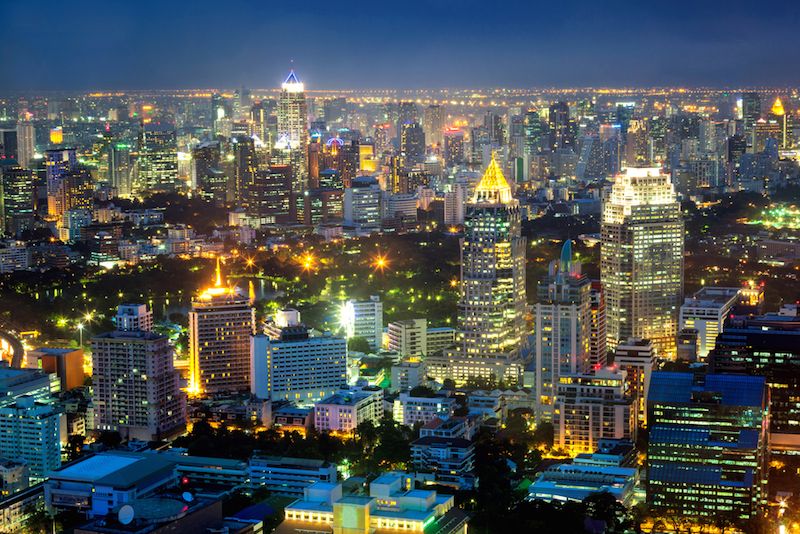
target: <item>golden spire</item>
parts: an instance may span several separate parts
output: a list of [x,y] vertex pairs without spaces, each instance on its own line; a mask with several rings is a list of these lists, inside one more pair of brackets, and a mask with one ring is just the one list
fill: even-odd
[[771,113],[774,115],[779,116],[783,116],[785,113],[784,107],[783,107],[781,99],[778,97],[775,101],[771,109]]
[[214,286],[217,287],[222,287],[222,277],[221,272],[220,261],[219,257],[216,258],[215,281]]
[[483,202],[500,203],[505,204],[511,202],[511,187],[506,179],[496,158],[496,152],[492,150],[491,160],[481,179],[476,187],[475,194],[473,198],[473,202]]

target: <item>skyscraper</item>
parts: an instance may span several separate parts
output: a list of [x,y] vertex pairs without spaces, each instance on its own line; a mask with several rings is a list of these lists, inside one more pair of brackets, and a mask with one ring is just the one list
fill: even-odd
[[756,122],[761,116],[761,100],[759,94],[755,92],[747,92],[742,95],[742,112],[743,124],[746,137],[750,139]]
[[524,339],[526,299],[525,272],[525,238],[521,236],[520,205],[513,195],[494,154],[467,207],[464,236],[462,240],[461,265],[461,293],[459,305],[460,340],[457,348],[448,352],[448,375],[461,385],[471,377],[501,380],[516,384],[521,379],[522,363],[519,350]]
[[424,161],[426,144],[425,141],[425,134],[419,123],[415,122],[410,122],[401,124],[401,131],[400,148],[403,167],[409,168]]
[[427,135],[428,144],[441,147],[444,140],[445,116],[445,111],[444,106],[436,104],[431,104],[425,108],[423,123],[423,128]]
[[9,164],[0,163],[0,234],[18,235],[25,230],[32,228],[34,223],[35,195],[35,186],[32,172],[10,161]]
[[17,124],[17,159],[20,166],[24,168],[29,168],[34,157],[35,151],[35,131],[32,121],[19,121]]
[[293,177],[293,191],[297,196],[307,189],[308,169],[307,155],[308,135],[308,112],[304,89],[304,85],[292,69],[283,83],[278,102],[277,114],[278,124],[278,144],[282,150],[288,148]]
[[170,126],[153,123],[140,125],[138,175],[134,185],[134,193],[139,196],[146,196],[155,191],[169,191],[176,188],[178,177],[177,143],[175,130]]
[[550,106],[549,111],[548,120],[550,132],[550,146],[553,151],[562,148],[566,148],[575,149],[576,129],[574,120],[570,118],[570,111],[567,102],[556,102]]
[[571,241],[566,240],[559,260],[551,262],[548,276],[538,287],[539,299],[533,308],[534,322],[533,370],[534,374],[533,382],[537,420],[551,420],[556,390],[561,376],[589,372],[591,312],[591,281],[581,273],[580,263],[573,261]]
[[50,472],[59,468],[61,464],[61,445],[66,437],[66,416],[53,405],[37,401],[34,396],[23,396],[0,406],[0,456],[26,462],[33,481],[40,481],[47,477]]
[[250,388],[250,338],[255,329],[255,310],[250,306],[248,296],[240,295],[236,287],[229,287],[224,284],[218,259],[215,279],[212,287],[206,289],[192,301],[192,308],[189,314],[190,379],[189,390],[191,394],[208,394],[230,391],[244,391]]
[[601,228],[601,275],[606,301],[608,346],[613,349],[618,342],[632,337],[651,340],[662,357],[675,357],[679,307],[681,303],[683,280],[684,224],[674,188],[668,175],[662,174],[659,168],[629,168],[616,177],[610,196],[604,203]]
[[119,311],[118,330],[101,334],[92,338],[93,385],[96,427],[101,430],[118,431],[125,438],[149,441],[163,439],[184,431],[186,419],[186,406],[184,393],[180,391],[179,376],[173,365],[173,351],[167,337],[149,331],[148,317],[152,320],[144,305],[122,305]]
[[448,168],[464,163],[465,158],[464,149],[464,135],[462,131],[454,128],[446,130],[443,135],[444,145],[444,156],[445,166]]

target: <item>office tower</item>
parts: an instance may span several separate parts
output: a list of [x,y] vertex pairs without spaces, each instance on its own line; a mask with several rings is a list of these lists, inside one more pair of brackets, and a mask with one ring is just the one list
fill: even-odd
[[214,138],[220,135],[219,121],[223,120],[227,114],[224,97],[218,93],[213,93],[211,96],[211,112],[212,134]]
[[717,373],[744,374],[765,377],[769,390],[769,446],[774,453],[781,454],[785,453],[796,454],[800,451],[800,386],[800,368],[797,363],[800,359],[800,319],[792,315],[769,314],[761,316],[732,316],[716,339],[716,345],[707,358],[711,371]]
[[341,322],[347,338],[358,337],[366,339],[372,350],[376,350],[382,346],[383,320],[383,305],[379,296],[372,295],[367,301],[358,301],[351,299],[345,302],[341,310]]
[[443,136],[445,128],[445,110],[444,106],[436,104],[431,104],[425,108],[423,123],[423,128],[427,135],[428,144],[440,147],[443,145]]
[[[192,150],[192,182],[195,188],[199,190],[201,194],[219,203],[223,203],[227,195],[227,179],[221,171],[221,147],[218,141],[199,143]],[[221,173],[223,177],[217,179]]]
[[190,394],[212,394],[216,393],[247,390],[250,386],[249,370],[250,364],[250,338],[255,329],[255,310],[250,306],[248,297],[239,293],[238,288],[226,286],[222,277],[218,259],[213,286],[205,289],[192,301],[192,308],[189,314]]
[[396,130],[399,137],[402,125],[409,123],[419,123],[419,112],[416,103],[409,101],[402,101],[398,103],[397,109]]
[[461,245],[461,294],[459,304],[460,339],[458,348],[448,353],[449,362],[448,374],[459,384],[465,383],[469,377],[503,380],[507,383],[518,383],[522,375],[522,364],[519,351],[524,338],[526,301],[525,274],[525,238],[521,236],[519,202],[512,197],[512,192],[493,153],[492,158],[467,207],[464,236]]
[[13,236],[17,236],[26,230],[33,228],[36,196],[36,190],[32,171],[26,169],[10,161],[5,163],[0,162],[0,235],[5,234]]
[[505,129],[502,116],[494,111],[490,110],[487,110],[484,115],[484,119],[483,126],[487,133],[491,144],[495,147],[501,147],[505,145]]
[[538,112],[534,110],[527,110],[524,115],[523,120],[524,152],[527,156],[541,152],[548,143],[546,139],[547,135],[547,125],[541,119]]
[[635,167],[641,167],[649,164],[649,150],[648,135],[645,120],[631,120],[628,125],[625,137],[625,156],[624,158],[626,166]]
[[761,100],[759,94],[754,92],[747,92],[742,95],[742,116],[745,135],[748,139],[751,136],[756,123],[761,117]]
[[650,426],[647,451],[648,467],[647,504],[656,513],[678,511],[683,517],[706,518],[713,521],[721,516],[737,523],[739,527],[758,512],[764,494],[765,464],[767,449],[764,420],[766,413],[766,389],[763,377],[712,374],[697,377],[691,373],[655,372],[652,377],[648,406]]
[[308,131],[308,113],[304,89],[304,85],[292,70],[283,83],[278,102],[277,112],[278,144],[282,147],[288,147],[292,169],[293,183],[292,191],[299,196],[307,187],[308,164],[307,159]]
[[93,196],[94,190],[90,170],[84,167],[75,167],[63,174],[57,182],[57,187],[52,195],[48,194],[48,211],[51,218],[56,221],[57,225],[62,231],[70,226],[67,220],[73,210],[85,210],[89,212],[89,222],[91,222],[91,212],[93,205]]
[[[150,441],[165,439],[179,434],[185,430],[186,416],[186,395],[180,390],[179,375],[173,365],[173,350],[166,336],[143,330],[117,330],[92,337],[93,395],[95,426],[98,430],[118,431],[123,438]],[[118,311],[118,316],[132,310],[133,306],[128,305]]]
[[589,364],[591,369],[599,369],[605,367],[607,363],[607,338],[606,315],[605,296],[600,281],[593,280],[591,283],[590,298],[590,347]]
[[352,181],[351,186],[344,190],[344,198],[343,215],[345,224],[353,227],[362,232],[371,232],[380,230],[383,215],[382,206],[383,193],[376,179],[372,177],[358,177]]
[[313,404],[320,401],[346,386],[347,341],[343,338],[335,337],[327,333],[321,336],[310,337],[308,328],[300,322],[300,314],[295,310],[280,310],[266,329],[268,333],[254,335],[251,341],[251,391],[257,398],[276,400],[286,400],[303,405]]
[[347,120],[348,110],[346,97],[338,97],[337,98],[327,99],[323,104],[323,115],[326,125],[336,127],[347,126]]
[[469,197],[469,184],[463,181],[456,181],[452,186],[452,190],[444,194],[444,224],[450,226],[458,226],[464,224],[466,215],[466,208]]
[[255,152],[255,144],[253,138],[246,136],[236,136],[230,141],[233,149],[233,198],[235,206],[242,206],[248,209],[248,192],[254,183],[257,166],[257,160]]
[[444,148],[444,157],[445,167],[450,168],[464,163],[465,159],[464,148],[464,133],[458,129],[452,128],[445,131],[443,136]]
[[777,136],[778,145],[781,150],[787,150],[792,148],[794,144],[793,137],[793,128],[792,115],[786,112],[780,98],[776,98],[769,115],[770,120],[777,124]]
[[570,456],[594,452],[602,439],[632,439],[634,432],[633,400],[626,393],[625,373],[609,368],[596,370],[593,374],[573,374],[559,377],[553,410],[554,446],[568,451]]
[[0,161],[5,160],[12,160],[17,162],[18,158],[18,139],[16,130],[0,130]]
[[144,197],[158,191],[170,191],[175,189],[178,179],[177,140],[174,128],[170,126],[154,123],[145,124],[141,123],[139,137],[138,174],[133,184],[134,194],[140,197]]
[[682,296],[683,274],[684,227],[679,203],[669,177],[656,168],[629,168],[615,179],[609,198],[604,202],[601,227],[601,278],[605,292],[608,346],[613,349],[620,340],[631,338],[649,339],[662,357],[674,358],[679,308]]
[[409,122],[401,124],[400,142],[401,164],[405,169],[424,162],[426,145],[425,140],[425,134],[419,123],[415,122]]
[[775,115],[770,114],[766,118],[762,118],[756,121],[752,135],[752,152],[757,154],[765,151],[769,145],[775,147],[775,155],[777,158],[777,149],[780,148],[780,142],[782,134],[782,126],[778,119]]
[[128,143],[120,142],[116,142],[111,144],[108,148],[108,181],[111,187],[115,190],[117,195],[123,198],[127,198],[131,196],[133,188],[132,180],[131,157],[131,147]]
[[373,131],[373,139],[376,155],[381,156],[386,151],[389,146],[389,132],[391,128],[391,124],[387,123],[380,124],[376,124]]
[[145,304],[122,304],[118,306],[117,313],[114,320],[117,330],[122,331],[139,331],[148,332],[152,330],[153,322],[153,312],[149,310]]
[[297,219],[293,216],[292,189],[292,181],[291,166],[272,165],[269,169],[256,171],[253,182],[246,191],[246,204],[248,214],[258,218],[265,218],[267,223],[274,224],[287,224]]
[[548,122],[550,133],[550,147],[553,151],[563,148],[569,148],[575,151],[576,128],[574,120],[570,118],[570,111],[567,102],[556,102],[551,105],[549,109]]
[[679,318],[679,329],[693,329],[697,331],[697,356],[702,362],[714,348],[718,334],[722,332],[724,323],[733,308],[738,302],[740,298],[740,292],[739,288],[717,287],[706,286],[699,290],[691,297],[687,297],[680,309]]
[[[54,149],[45,151],[45,163],[47,192],[48,198],[55,195],[61,180],[66,174],[77,166],[77,160],[75,148],[66,148],[64,149]],[[52,216],[51,206],[48,206],[48,213]]]
[[26,121],[18,121],[16,130],[17,138],[17,160],[19,165],[24,168],[29,169],[35,154],[35,130],[32,121],[24,120]]
[[560,258],[550,263],[548,275],[538,286],[538,302],[533,306],[534,326],[533,364],[534,376],[533,382],[537,421],[551,421],[556,390],[561,376],[569,374],[584,374],[589,372],[591,309],[591,281],[581,273],[581,264],[573,260],[571,240],[567,240],[563,245]]
[[651,341],[632,338],[617,344],[614,353],[614,367],[625,373],[626,391],[633,401],[633,417],[637,428],[647,426],[647,401],[652,374],[657,362],[656,354]]
[[10,458],[27,463],[32,482],[41,481],[61,466],[61,444],[66,441],[66,416],[53,405],[40,402],[31,396],[22,396],[0,407],[0,457]]
[[338,189],[312,189],[306,192],[304,223],[310,225],[326,224],[336,222],[341,222],[343,215],[343,200],[344,194],[342,190]]

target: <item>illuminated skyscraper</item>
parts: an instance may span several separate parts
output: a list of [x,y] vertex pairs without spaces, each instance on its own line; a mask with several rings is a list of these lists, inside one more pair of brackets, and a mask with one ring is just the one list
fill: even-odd
[[770,113],[770,119],[775,121],[777,123],[778,135],[778,145],[780,149],[787,150],[793,147],[793,126],[790,113],[786,113],[780,98],[776,98]]
[[283,83],[278,103],[277,113],[278,125],[278,139],[275,147],[281,150],[288,150],[293,174],[293,190],[299,199],[302,193],[307,187],[307,178],[308,112],[304,89],[304,85],[292,70]]
[[0,164],[0,234],[17,235],[27,229],[32,229],[34,222],[35,196],[35,189],[32,171],[25,169],[18,165],[9,162],[8,164]]
[[678,314],[682,296],[683,276],[684,226],[675,190],[668,175],[662,174],[659,168],[629,168],[617,176],[610,195],[604,204],[602,218],[601,278],[605,292],[607,316],[607,339],[610,348],[616,347],[618,342],[632,337],[651,340],[661,356],[675,357]]
[[444,106],[433,104],[425,108],[423,124],[423,128],[427,135],[427,140],[428,144],[441,147],[444,140],[445,116],[445,111]]
[[134,184],[134,193],[139,196],[146,196],[155,191],[169,191],[175,188],[178,178],[177,143],[175,130],[168,126],[151,123],[141,125],[139,137],[139,148],[138,175]]
[[416,122],[409,122],[401,125],[401,134],[400,145],[402,164],[403,167],[409,168],[424,161],[425,155],[425,134],[421,126]]
[[461,295],[459,303],[460,343],[455,349],[448,352],[447,374],[461,385],[470,377],[503,380],[507,383],[520,382],[523,366],[519,351],[524,339],[526,299],[525,272],[525,238],[521,236],[521,226],[519,204],[512,196],[512,192],[493,153],[492,159],[467,206],[461,261]]
[[550,106],[548,119],[550,131],[550,141],[551,149],[554,151],[561,148],[568,148],[575,149],[576,135],[576,126],[574,120],[570,118],[570,111],[567,102],[556,102]]
[[189,391],[193,394],[209,394],[219,392],[248,390],[250,386],[250,337],[255,331],[255,313],[246,295],[240,295],[236,288],[224,285],[218,262],[213,286],[204,290],[192,303],[189,320],[190,380]]
[[452,128],[444,132],[444,156],[445,166],[448,168],[464,163],[465,158],[464,149],[464,133],[459,129]]
[[746,136],[749,138],[752,132],[756,122],[761,116],[761,100],[759,94],[754,92],[747,92],[742,95],[742,112],[743,124]]
[[581,271],[579,262],[573,261],[571,240],[567,240],[563,246],[560,259],[550,263],[549,275],[538,287],[539,299],[533,308],[534,322],[533,369],[534,373],[533,380],[537,420],[551,420],[557,385],[561,376],[589,372],[591,312],[591,282]]
[[17,158],[19,165],[25,168],[29,168],[35,153],[35,133],[32,121],[19,121],[17,124]]

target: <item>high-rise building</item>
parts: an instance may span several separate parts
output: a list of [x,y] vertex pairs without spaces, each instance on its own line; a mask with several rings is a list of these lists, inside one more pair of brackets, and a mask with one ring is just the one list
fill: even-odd
[[18,158],[18,135],[16,130],[12,130],[0,130],[0,161],[5,160],[12,160],[17,162]]
[[246,202],[247,212],[251,215],[258,218],[265,218],[268,223],[285,224],[297,219],[293,217],[292,171],[289,165],[273,165],[269,169],[256,171],[253,181],[248,187],[246,193]]
[[250,305],[248,297],[239,293],[238,288],[227,286],[223,281],[218,259],[214,284],[200,293],[192,302],[192,308],[189,314],[190,394],[211,394],[221,392],[242,391],[250,389],[250,339],[255,329],[255,311]]
[[650,340],[632,339],[619,342],[615,349],[613,366],[625,373],[626,391],[633,401],[633,417],[637,428],[647,426],[647,402],[652,374],[656,366],[657,359],[655,351]]
[[66,440],[66,415],[62,413],[53,405],[37,401],[33,396],[23,396],[0,407],[0,457],[10,458],[27,463],[32,482],[39,482],[61,466],[61,446]]
[[0,162],[0,234],[5,234],[16,236],[26,230],[33,228],[35,210],[36,190],[32,171],[23,168],[9,160],[8,164]]
[[776,98],[769,115],[770,119],[777,124],[777,135],[778,147],[783,150],[787,150],[792,148],[794,144],[793,133],[794,131],[793,126],[792,115],[786,112],[780,98]]
[[769,390],[769,445],[772,452],[796,454],[800,451],[800,368],[797,364],[800,359],[800,318],[792,315],[772,314],[760,316],[732,316],[725,325],[723,330],[717,337],[714,348],[707,358],[711,372],[718,373],[745,374],[765,377]]
[[554,151],[558,149],[567,148],[575,150],[576,138],[576,126],[574,120],[570,116],[569,105],[565,102],[556,102],[550,105],[548,119],[550,134],[550,148]]
[[373,295],[369,300],[359,301],[351,299],[345,302],[341,310],[341,322],[347,338],[358,337],[366,339],[371,349],[376,350],[382,346],[383,319],[383,305],[379,296]]
[[180,390],[178,373],[173,367],[173,351],[167,337],[147,330],[134,330],[135,326],[148,327],[146,305],[123,305],[118,312],[118,318],[131,319],[135,317],[129,313],[136,311],[139,320],[118,321],[118,330],[101,334],[92,338],[93,396],[95,427],[100,430],[117,431],[125,438],[148,441],[164,439],[184,432],[186,420],[186,395]]
[[77,158],[75,148],[65,148],[59,149],[46,150],[45,155],[46,185],[48,200],[48,213],[51,217],[55,217],[55,204],[50,202],[50,198],[55,196],[61,181],[65,176],[77,166]]
[[251,189],[254,183],[257,170],[257,160],[255,152],[255,144],[253,138],[246,136],[236,136],[231,141],[233,152],[233,170],[232,197],[236,206],[242,206],[248,209],[248,193]]
[[680,309],[679,322],[680,329],[695,329],[697,333],[697,351],[696,355],[702,362],[714,348],[718,334],[722,332],[724,323],[732,309],[738,302],[740,298],[740,292],[739,288],[717,287],[706,286],[699,290],[691,297],[687,297]]
[[426,145],[425,140],[425,133],[419,123],[415,122],[409,122],[401,124],[400,141],[401,163],[403,167],[410,168],[417,164],[424,162]]
[[547,136],[547,126],[540,117],[538,112],[534,110],[528,110],[524,115],[523,120],[524,154],[529,155],[535,154],[540,152],[548,145]]
[[357,229],[362,232],[371,232],[380,230],[383,213],[383,198],[384,194],[375,178],[371,177],[358,177],[352,181],[351,186],[344,190],[343,211],[344,223]]
[[652,377],[648,406],[650,424],[647,450],[648,470],[647,503],[655,513],[678,510],[683,517],[712,519],[722,516],[737,523],[740,528],[759,510],[765,489],[767,446],[765,418],[767,393],[763,377],[710,374],[701,377],[691,373],[655,372]]
[[293,192],[298,195],[307,189],[308,171],[307,151],[308,139],[308,112],[303,84],[292,69],[283,83],[278,101],[277,116],[278,139],[276,146],[280,146],[282,150],[288,148],[293,179]]
[[178,164],[176,131],[172,126],[155,123],[146,124],[142,123],[140,127],[139,137],[138,174],[133,185],[134,193],[139,196],[146,196],[155,191],[170,191],[175,189],[178,181]]
[[443,135],[444,149],[444,156],[445,166],[448,168],[464,163],[465,159],[464,146],[464,133],[460,129],[452,128],[445,131]]
[[69,227],[67,219],[71,210],[86,210],[90,212],[93,206],[93,194],[94,190],[90,169],[83,167],[74,167],[59,178],[57,182],[57,187],[52,195],[48,194],[48,213],[57,223],[62,232]]
[[599,369],[605,367],[607,363],[607,336],[606,315],[605,296],[600,281],[593,280],[591,284],[590,299],[591,304],[590,323],[590,353],[589,360],[590,368],[595,369]]
[[25,120],[17,122],[17,161],[20,166],[24,168],[29,169],[35,154],[35,130],[32,121]]
[[389,323],[387,328],[388,338],[388,349],[398,353],[404,357],[423,357],[428,353],[427,342],[427,319],[408,319],[410,320],[397,321]]
[[598,369],[592,374],[577,374],[560,376],[558,380],[553,410],[554,446],[568,451],[573,456],[582,453],[590,453],[596,450],[601,439],[632,439],[634,432],[633,402],[626,391],[625,373],[611,368]]
[[117,313],[114,320],[117,330],[122,331],[139,331],[148,332],[152,330],[153,322],[153,312],[149,310],[145,304],[122,304],[118,306]]
[[131,146],[127,143],[123,142],[111,143],[108,149],[108,182],[120,197],[127,198],[131,196],[133,188],[132,179],[131,156]]
[[540,283],[538,290],[538,301],[533,307],[534,324],[533,333],[533,384],[537,421],[552,421],[553,407],[559,380],[562,375],[589,373],[591,310],[591,282],[581,271],[580,263],[573,260],[571,240],[566,240],[563,246],[560,258],[550,263],[548,277]]
[[662,357],[671,358],[675,356],[679,306],[681,302],[683,281],[684,224],[674,188],[668,175],[662,174],[659,168],[630,168],[616,177],[610,196],[604,203],[601,228],[601,278],[605,294],[608,344],[611,349],[621,340],[630,338],[649,339]]
[[745,135],[748,139],[750,139],[756,123],[761,117],[761,99],[759,94],[755,92],[747,92],[742,95],[742,116]]
[[427,135],[428,144],[441,147],[443,143],[443,137],[445,126],[445,109],[443,105],[435,104],[431,104],[425,108],[423,120],[423,128]]
[[457,382],[463,384],[471,377],[502,380],[508,383],[518,383],[522,376],[523,363],[520,356],[525,330],[526,293],[525,278],[525,238],[521,236],[521,225],[519,203],[512,195],[511,187],[505,178],[493,153],[492,158],[467,207],[464,236],[461,245],[461,294],[459,302],[459,318],[460,334],[457,348],[447,352],[447,374]]
[[260,399],[285,400],[304,405],[312,404],[320,401],[346,386],[347,341],[343,338],[335,337],[327,333],[321,336],[311,336],[307,327],[301,323],[299,311],[289,309],[279,311],[266,329],[267,334],[257,334],[251,338],[251,392]]

